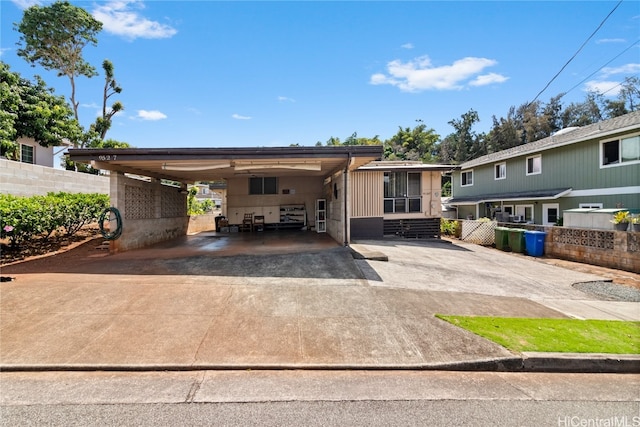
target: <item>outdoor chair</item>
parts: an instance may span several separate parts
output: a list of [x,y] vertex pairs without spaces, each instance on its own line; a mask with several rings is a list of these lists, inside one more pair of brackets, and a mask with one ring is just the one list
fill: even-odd
[[241,231],[253,231],[253,213],[244,213],[244,218],[241,225]]
[[262,215],[256,215],[253,220],[253,230],[256,231],[263,231],[264,229],[264,223],[265,225],[264,216]]

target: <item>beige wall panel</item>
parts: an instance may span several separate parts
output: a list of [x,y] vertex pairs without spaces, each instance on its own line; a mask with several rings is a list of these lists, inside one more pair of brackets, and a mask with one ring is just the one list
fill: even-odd
[[[304,205],[307,212],[308,225],[313,226],[315,222],[315,203],[317,198],[323,198],[323,178],[298,176],[299,177],[278,177],[278,194],[268,195],[249,195],[249,177],[236,178],[227,180],[227,216],[232,224],[237,224],[241,222],[245,212],[265,216],[265,222],[270,223],[280,222],[280,205]],[[288,194],[283,194],[283,190],[288,190]]]
[[383,216],[384,182],[384,172],[380,171],[359,171],[351,174],[351,183],[350,187],[351,201],[351,218],[366,217],[379,217]]

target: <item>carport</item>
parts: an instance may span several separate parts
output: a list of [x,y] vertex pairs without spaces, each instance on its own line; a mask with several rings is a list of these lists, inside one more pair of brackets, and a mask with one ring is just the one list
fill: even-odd
[[[71,161],[89,164],[97,169],[110,171],[110,204],[118,210],[122,219],[122,235],[111,243],[111,252],[118,252],[147,246],[186,235],[188,224],[186,204],[186,186],[197,181],[226,181],[227,195],[223,203],[226,207],[226,215],[231,225],[240,225],[246,214],[263,217],[266,224],[273,225],[275,229],[292,224],[302,230],[324,232],[340,243],[348,244],[350,240],[350,174],[358,168],[382,157],[382,146],[340,146],[332,147],[197,148],[113,149],[70,149],[68,153]],[[318,203],[322,205],[322,223],[317,223]]]

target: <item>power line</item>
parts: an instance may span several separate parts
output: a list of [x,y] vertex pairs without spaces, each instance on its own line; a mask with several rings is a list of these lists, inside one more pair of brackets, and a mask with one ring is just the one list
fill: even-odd
[[621,4],[623,0],[620,0],[616,5],[610,12],[593,32],[573,55],[546,85],[534,98],[529,104],[535,102],[538,98],[550,85],[562,72],[584,47],[599,30],[604,24],[607,20]]
[[[567,91],[563,93],[563,96],[567,94],[579,86],[595,74],[601,70],[612,62],[619,57],[625,53],[640,42],[640,39],[630,45],[625,49],[606,63],[601,66],[592,73],[587,76],[582,80]],[[625,79],[624,81],[628,80],[629,79]]]

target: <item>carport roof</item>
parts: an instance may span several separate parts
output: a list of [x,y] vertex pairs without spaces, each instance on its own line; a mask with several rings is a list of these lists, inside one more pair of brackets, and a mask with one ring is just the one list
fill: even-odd
[[325,177],[344,169],[354,170],[364,165],[381,158],[383,153],[383,146],[276,147],[238,148],[162,148],[140,149],[68,149],[70,161],[91,164],[94,168],[189,183],[200,181],[212,181],[243,176],[312,176]]

